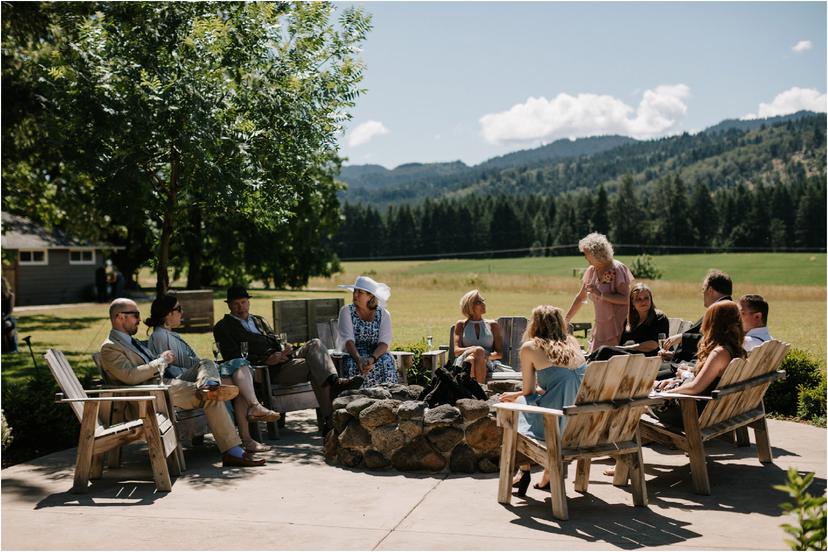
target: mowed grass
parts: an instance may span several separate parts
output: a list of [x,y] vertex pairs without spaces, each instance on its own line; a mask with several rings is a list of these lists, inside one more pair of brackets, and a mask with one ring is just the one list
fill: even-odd
[[[392,315],[395,346],[403,346],[433,335],[435,345],[448,344],[449,327],[460,318],[459,299],[468,289],[479,288],[487,299],[488,316],[521,315],[526,317],[537,304],[552,304],[567,310],[579,286],[579,278],[571,274],[587,266],[582,257],[516,259],[362,262],[344,263],[344,271],[331,278],[313,278],[305,291],[252,289],[252,311],[272,320],[271,300],[293,298],[343,297],[346,303],[350,301],[350,292],[337,288],[337,284],[352,284],[358,275],[366,274],[391,286],[392,294],[388,307]],[[656,257],[655,263],[665,274],[664,279],[647,282],[653,288],[656,305],[669,316],[695,320],[702,315],[701,280],[710,267],[726,270],[734,279],[734,294],[759,293],[769,301],[771,308],[769,325],[772,335],[808,352],[825,367],[826,325],[825,254],[722,254]],[[46,369],[42,355],[48,347],[61,348],[80,373],[94,370],[90,355],[98,349],[110,330],[105,305],[79,305],[17,312],[20,336],[30,335],[40,368]],[[22,354],[3,356],[3,382],[13,381],[29,373],[33,362],[21,341]],[[201,356],[211,355],[212,333],[189,333],[184,337]],[[214,296],[215,320],[227,313],[223,291],[216,291]],[[584,305],[574,320],[592,321],[592,305]],[[149,301],[138,301],[143,317],[149,313]],[[151,286],[150,274],[144,273],[142,280],[143,285]],[[142,325],[138,337],[147,338]]]

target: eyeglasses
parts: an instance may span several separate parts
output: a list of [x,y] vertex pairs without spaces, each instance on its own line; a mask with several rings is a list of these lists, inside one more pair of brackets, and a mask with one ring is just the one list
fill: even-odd
[[181,313],[183,312],[183,308],[182,305],[178,305],[171,310],[174,311]]
[[131,315],[133,315],[138,318],[140,318],[140,312],[138,311],[122,311],[118,314]]

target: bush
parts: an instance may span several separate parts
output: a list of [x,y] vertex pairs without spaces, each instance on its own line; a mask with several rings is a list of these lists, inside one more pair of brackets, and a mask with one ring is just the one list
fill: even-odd
[[[20,383],[3,384],[2,395],[3,409],[8,425],[14,428],[15,433],[13,442],[4,455],[4,466],[9,462],[20,462],[52,452],[76,446],[80,426],[69,404],[58,404],[54,402],[55,396],[60,390],[48,369],[41,367],[32,377]],[[90,377],[86,376],[81,383],[85,388],[89,387]]]
[[793,466],[788,471],[788,482],[783,485],[775,485],[773,488],[787,493],[794,500],[780,505],[784,513],[796,515],[796,525],[786,523],[781,526],[785,532],[792,536],[794,540],[786,539],[786,542],[792,550],[826,550],[826,499],[825,495],[815,497],[806,491],[813,481],[815,473],[811,472],[801,477]]
[[5,451],[7,447],[12,443],[13,437],[11,431],[11,427],[7,423],[5,415],[1,409],[0,412],[0,439],[2,442],[2,450]]
[[813,388],[799,388],[797,415],[801,418],[813,421],[823,421],[820,425],[824,425],[824,420],[826,416],[826,381],[824,373],[819,385]]
[[414,360],[412,366],[408,371],[406,375],[407,379],[409,385],[416,385],[427,386],[431,379],[431,375],[430,371],[426,371],[423,366],[422,353],[427,350],[427,346],[425,338],[417,342],[395,347],[395,350],[411,352],[414,353]]
[[800,391],[818,388],[823,378],[821,371],[817,362],[808,356],[806,352],[800,349],[790,349],[779,369],[786,371],[786,379],[774,381],[769,387],[764,398],[766,412],[789,416],[797,415]]
[[653,280],[660,279],[663,274],[656,266],[651,256],[645,254],[635,258],[631,264],[630,269],[636,279],[649,279]]

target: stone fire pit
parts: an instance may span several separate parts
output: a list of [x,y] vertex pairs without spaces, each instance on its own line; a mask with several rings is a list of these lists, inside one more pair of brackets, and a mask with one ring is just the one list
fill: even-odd
[[325,437],[325,455],[327,463],[372,469],[396,468],[401,471],[446,471],[466,473],[498,471],[502,431],[496,424],[494,411],[491,407],[498,399],[490,394],[489,400],[460,399],[455,406],[443,405],[429,409],[425,402],[416,400],[423,388],[421,386],[387,385],[343,392],[333,403],[334,412],[333,417],[334,429]]

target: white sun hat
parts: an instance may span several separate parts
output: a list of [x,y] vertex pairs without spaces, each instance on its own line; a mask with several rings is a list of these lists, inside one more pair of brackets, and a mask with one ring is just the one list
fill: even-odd
[[338,285],[338,287],[352,290],[359,289],[367,292],[373,295],[377,300],[380,306],[384,308],[386,305],[391,293],[390,287],[383,283],[377,282],[371,278],[366,276],[359,276],[353,285],[344,284],[342,285]]

